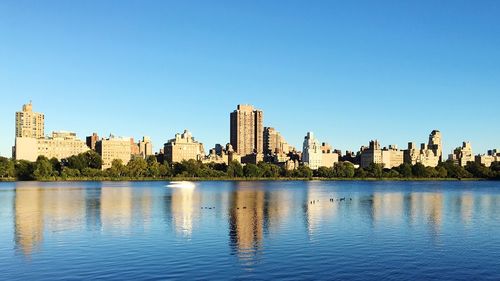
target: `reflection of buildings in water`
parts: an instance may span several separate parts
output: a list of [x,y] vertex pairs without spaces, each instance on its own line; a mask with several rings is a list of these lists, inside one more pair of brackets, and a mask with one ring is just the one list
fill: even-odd
[[83,189],[75,189],[64,187],[59,188],[47,188],[43,189],[43,201],[44,219],[45,217],[44,226],[53,231],[61,231],[79,227],[85,219],[85,194]]
[[259,247],[263,237],[264,217],[264,191],[256,189],[245,189],[238,189],[233,195],[230,208],[230,237],[232,241],[238,248],[238,250],[250,249]]
[[171,207],[173,226],[176,230],[178,232],[188,236],[192,234],[195,219],[199,218],[200,212],[200,205],[201,201],[199,192],[197,192],[195,188],[185,187],[180,187],[176,188],[172,188],[171,203]]
[[101,221],[101,213],[100,215],[101,204],[100,200],[101,196],[101,188],[86,188],[85,191],[85,212],[86,224],[87,230],[100,230],[102,226]]
[[44,231],[57,232],[82,227],[85,222],[88,229],[100,230],[102,225],[103,229],[112,229],[130,227],[133,219],[131,215],[135,212],[144,219],[139,222],[150,221],[151,213],[151,196],[143,195],[135,203],[133,199],[132,188],[128,187],[95,188],[74,188],[70,186],[58,187],[48,187],[38,183],[23,183],[16,186],[13,209],[15,241],[16,245],[27,255],[31,254],[33,250],[42,240]]
[[25,255],[30,255],[33,251],[36,248],[43,238],[44,225],[43,214],[42,190],[36,187],[16,188],[15,192],[14,209],[14,215],[15,239],[16,247],[21,249]]
[[[312,186],[308,186],[307,191],[306,202],[304,202],[304,213],[306,221],[306,226],[309,234],[313,234],[321,225],[325,220],[332,219],[337,215],[338,209],[341,205],[336,203],[338,202],[333,203],[329,201],[330,197],[335,198],[339,195],[330,193],[327,195],[323,194],[320,189]],[[309,185],[312,185],[316,183],[309,183]],[[311,204],[311,201],[315,201],[315,203]]]
[[264,189],[260,188],[258,182],[238,182],[235,191],[232,192],[229,201],[229,235],[231,247],[237,254],[240,259],[248,262],[252,261],[255,255],[261,247],[264,233],[265,221],[267,220],[266,199],[266,195]]
[[478,199],[476,196],[475,203],[477,209],[478,207],[480,211],[482,215],[482,216],[490,218],[497,218],[498,214],[500,210],[499,208],[500,202],[500,196],[496,195],[488,194],[481,194]]
[[470,224],[472,221],[473,217],[474,199],[473,194],[469,193],[463,193],[460,198],[460,210],[461,218],[464,224]]
[[132,217],[132,188],[128,187],[103,187],[101,191],[100,209],[101,221],[103,230],[115,230],[129,228],[131,227]]
[[410,195],[411,197],[410,202],[411,206],[410,210],[411,214],[410,217],[412,222],[416,222],[419,218],[424,219],[426,223],[430,224],[436,232],[439,232],[441,226],[443,221],[443,194],[439,192],[437,193],[415,193],[415,192]]
[[389,193],[383,192],[381,193],[374,193],[372,198],[373,202],[372,206],[373,212],[373,218],[372,216],[374,222],[381,220],[385,220],[390,221],[397,223],[403,220],[404,214],[404,202],[405,202],[403,193]]
[[140,215],[140,219],[136,220],[133,220],[141,224],[144,229],[146,229],[150,227],[152,220],[153,204],[151,192],[150,190],[141,190],[141,194],[138,200],[134,200],[133,203],[134,208],[133,209],[133,214],[135,214]]
[[266,193],[265,197],[266,197],[264,209],[264,228],[266,232],[278,232],[285,219],[289,217],[291,211],[292,201],[292,193],[280,191],[276,192],[271,191]]

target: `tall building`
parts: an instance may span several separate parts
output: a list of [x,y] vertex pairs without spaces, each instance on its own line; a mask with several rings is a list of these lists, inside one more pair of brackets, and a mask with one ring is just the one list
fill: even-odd
[[339,162],[339,153],[333,150],[332,146],[325,142],[323,142],[321,146],[322,158],[321,166],[326,167],[332,167],[337,163]]
[[191,133],[187,129],[181,134],[176,134],[174,139],[169,140],[164,146],[165,158],[169,163],[182,162],[180,161],[193,159],[196,160],[200,160],[200,161],[204,159],[204,149],[203,144],[195,140]]
[[428,148],[428,146],[424,143],[421,144],[420,149],[416,147],[415,143],[409,141],[408,147],[404,152],[404,162],[413,165],[419,163],[425,166],[432,167],[436,167],[440,162],[440,156],[436,154],[434,150]]
[[443,161],[443,156],[442,141],[441,132],[437,130],[433,130],[429,136],[428,149],[432,150],[434,153],[439,159],[438,161],[441,162]]
[[404,163],[404,152],[398,149],[396,145],[389,145],[388,149],[384,147],[382,150],[382,163],[384,166],[384,168],[391,169],[395,167],[399,167],[400,165]]
[[152,142],[150,138],[151,137],[144,136],[141,141],[139,141],[138,145],[139,149],[139,153],[143,158],[147,158],[149,156],[154,155],[152,146]]
[[278,131],[271,127],[265,127],[264,130],[264,152],[266,155],[281,154],[287,154],[291,151],[290,146],[285,139]]
[[369,147],[363,147],[361,153],[361,158],[360,167],[363,168],[369,167],[371,163],[380,164],[382,164],[382,156],[380,144],[377,140],[373,140],[369,142]]
[[263,111],[255,109],[250,105],[238,105],[236,110],[230,114],[230,142],[237,154],[244,156],[256,153],[259,154],[263,154],[264,144]]
[[373,140],[369,142],[369,147],[362,149],[361,154],[361,160],[360,164],[361,168],[369,167],[371,163],[380,164],[385,168],[390,169],[399,166],[404,163],[404,155],[403,151],[399,150],[396,145],[390,145],[389,148],[383,147],[385,148],[381,149],[380,144],[377,140]]
[[500,162],[500,154],[490,154],[486,155],[482,154],[483,155],[476,155],[475,158],[475,162],[479,164],[486,166],[484,167],[489,167],[495,162]]
[[110,168],[111,168],[113,160],[121,160],[125,166],[131,160],[131,151],[130,138],[116,137],[110,134],[110,137],[106,139],[103,138],[96,143],[96,151],[100,154],[103,161],[102,169],[104,170]]
[[76,134],[72,132],[60,131],[52,133],[51,137],[40,138],[16,137],[14,157],[18,160],[36,161],[39,156],[44,156],[50,159],[55,157],[59,160],[68,158],[71,156],[83,153],[89,150],[85,142],[77,138]]
[[16,113],[16,137],[20,137],[35,138],[39,139],[44,137],[44,114],[40,113],[33,112],[32,102],[27,104],[23,104],[22,111]]
[[95,150],[95,148],[96,144],[99,139],[99,137],[97,133],[93,133],[91,136],[87,136],[86,139],[86,143],[89,148],[93,150]]
[[408,144],[408,148],[404,152],[404,162],[413,165],[420,163],[425,166],[436,167],[439,163],[443,161],[443,156],[442,139],[441,132],[437,130],[433,130],[430,134],[428,144],[422,143],[418,149],[415,144],[416,143],[410,142]]
[[314,136],[313,132],[308,132],[304,139],[303,146],[302,162],[311,169],[315,170],[319,168],[322,164],[322,152],[320,143]]
[[470,142],[463,142],[462,147],[458,147],[452,152],[454,153],[449,155],[449,160],[453,161],[458,165],[462,166],[466,166],[468,162],[474,162],[475,158],[473,154],[472,147]]

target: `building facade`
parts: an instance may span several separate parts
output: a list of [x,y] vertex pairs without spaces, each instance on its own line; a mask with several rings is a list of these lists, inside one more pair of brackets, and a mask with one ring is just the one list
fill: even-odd
[[438,161],[439,163],[443,161],[443,154],[442,139],[441,132],[438,130],[433,130],[429,136],[428,147],[434,154],[434,155],[438,157]]
[[138,144],[139,150],[139,154],[142,156],[140,157],[146,158],[149,156],[154,155],[153,150],[153,145],[150,137],[146,136],[144,136],[141,141],[140,140]]
[[337,163],[339,162],[339,155],[337,152],[333,150],[332,146],[327,143],[323,142],[321,146],[322,158],[321,166],[326,167],[332,167]]
[[302,161],[305,165],[314,170],[318,169],[322,164],[322,154],[320,142],[317,140],[312,132],[308,132],[304,139],[302,157]]
[[39,139],[45,137],[44,130],[44,113],[39,113],[33,112],[32,102],[27,104],[23,104],[22,111],[16,113],[15,123],[16,133],[16,138],[20,138],[22,137]]
[[482,155],[476,155],[475,158],[475,162],[479,164],[486,166],[484,167],[489,167],[495,162],[500,162],[500,154],[493,154],[495,155],[490,154],[484,155],[484,154]]
[[169,140],[164,146],[165,159],[170,163],[180,162],[184,160],[200,160],[200,161],[204,159],[204,148],[202,143],[196,141],[192,135],[187,129],[181,134],[176,134],[174,139]]
[[42,138],[17,137],[15,143],[15,159],[20,160],[35,161],[40,156],[44,156],[50,159],[55,157],[59,160],[65,159],[78,154],[83,153],[89,150],[85,142],[77,138],[74,132],[59,131],[57,132],[53,132],[50,137]]
[[472,147],[470,142],[463,142],[462,146],[455,149],[452,154],[450,154],[448,159],[452,161],[456,164],[462,166],[466,166],[468,162],[474,162],[475,158],[473,154]]
[[104,138],[100,140],[96,143],[96,151],[100,154],[103,161],[102,168],[104,170],[111,168],[113,160],[121,160],[124,165],[128,164],[131,158],[131,151],[130,138],[116,137],[112,135],[108,138]]
[[408,144],[408,148],[404,152],[404,162],[413,165],[420,163],[425,166],[435,167],[443,161],[443,156],[442,139],[441,132],[437,130],[433,130],[429,136],[428,144],[422,143],[418,149],[415,144],[416,143],[410,142]]
[[381,150],[380,143],[376,140],[371,140],[367,149],[366,147],[362,148],[361,152],[361,156],[360,167],[365,168],[369,167],[371,163],[383,165],[384,168],[390,169],[399,166],[404,163],[404,155],[403,151],[399,150],[396,145],[391,145],[387,148],[385,147]]
[[230,114],[230,142],[237,154],[243,156],[250,155],[254,153],[259,154],[263,154],[264,150],[264,139],[263,116],[263,111],[255,109],[250,105],[238,105],[236,110]]
[[86,143],[87,145],[90,149],[95,151],[96,149],[96,144],[99,139],[99,137],[97,133],[93,133],[91,136],[87,136],[86,139]]

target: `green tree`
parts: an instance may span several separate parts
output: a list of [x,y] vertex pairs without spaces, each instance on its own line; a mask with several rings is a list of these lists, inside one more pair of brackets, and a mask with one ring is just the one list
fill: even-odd
[[400,176],[399,171],[398,173],[397,169],[384,169],[383,172],[383,177],[388,178],[399,178]]
[[261,172],[261,176],[263,177],[270,178],[274,178],[279,177],[281,171],[279,167],[277,165],[269,163],[261,162],[258,165],[259,168]]
[[437,177],[442,178],[446,178],[448,177],[448,173],[446,169],[442,166],[439,166],[435,168],[435,169],[437,173]]
[[307,166],[303,165],[301,165],[296,171],[296,176],[302,178],[311,178],[313,177],[313,173],[312,169]]
[[23,160],[17,160],[15,164],[15,173],[16,177],[20,180],[33,180],[34,178],[33,171],[34,173],[35,168],[35,164],[36,163]]
[[45,156],[38,156],[38,157],[35,163],[35,167],[33,173],[34,178],[38,180],[45,179],[52,176],[53,175],[53,171],[52,164]]
[[76,155],[74,155],[66,159],[66,166],[70,168],[80,170],[78,171],[83,171],[84,168],[101,169],[102,165],[102,159],[100,155],[94,151],[93,150],[89,150],[89,151]]
[[173,171],[170,164],[168,162],[164,162],[166,163],[161,164],[158,169],[159,171],[159,176],[164,178],[168,177],[172,177],[173,175]]
[[428,177],[427,171],[425,166],[424,165],[420,163],[416,163],[412,168],[412,172],[413,176],[420,178],[423,178]]
[[84,161],[87,167],[94,169],[101,169],[102,167],[103,161],[100,155],[96,152],[92,150],[90,150],[82,154]]
[[100,169],[96,169],[87,167],[82,170],[81,175],[82,175],[89,178],[97,178],[102,176],[103,174],[101,170]]
[[353,164],[349,162],[338,162],[340,163],[336,163],[333,168],[333,177],[346,178],[352,178],[355,174],[355,169]]
[[471,175],[464,167],[457,165],[452,161],[448,161],[439,164],[441,165],[438,166],[444,167],[447,171],[447,173],[448,177],[461,179],[462,178],[468,178],[472,177],[472,173]]
[[179,163],[174,163],[174,175],[176,176],[189,177],[198,177],[201,173],[202,163],[193,159],[189,159],[191,160],[184,160]]
[[490,170],[491,176],[497,179],[500,179],[500,162],[493,162],[490,167]]
[[412,166],[411,165],[407,163],[403,163],[397,168],[400,175],[401,176],[407,178],[409,178],[413,176],[412,170]]
[[368,175],[367,171],[364,169],[360,167],[361,168],[359,168],[355,170],[355,175],[353,175],[357,178],[366,178]]
[[127,174],[127,169],[125,165],[124,166],[122,160],[116,159],[112,161],[112,166],[106,171],[107,175],[113,178],[117,178],[126,176]]
[[3,178],[11,178],[15,177],[15,166],[13,161],[9,159],[4,157],[0,157],[0,177]]
[[81,176],[81,172],[77,169],[70,168],[68,167],[64,167],[61,172],[61,177],[65,179],[70,178],[77,178]]
[[243,170],[245,177],[254,178],[261,177],[261,172],[258,166],[254,164],[248,163],[250,164],[246,164],[243,168]]
[[371,163],[366,169],[367,173],[368,171],[369,176],[377,178],[381,178],[383,174],[383,165],[381,164]]
[[317,171],[316,172],[317,176],[323,178],[333,178],[335,175],[334,170],[333,168],[325,167],[319,167]]
[[89,166],[85,163],[85,160],[81,154],[78,155],[75,155],[71,156],[66,159],[66,164],[65,166],[72,169],[76,169],[80,171]]
[[151,177],[156,177],[160,176],[160,165],[157,160],[156,156],[150,155],[152,156],[148,156],[146,160],[147,164],[147,175]]
[[429,167],[425,167],[426,171],[426,173],[427,177],[432,178],[437,178],[439,177],[439,173],[436,169],[436,168],[428,166]]
[[53,174],[56,175],[60,175],[60,174],[62,170],[62,165],[60,161],[56,158],[54,157],[50,159],[50,161],[52,166]]
[[473,177],[478,178],[488,178],[492,176],[491,173],[490,169],[489,169],[483,165],[479,164],[475,162],[470,162],[466,165],[465,170],[472,174]]
[[134,157],[128,162],[127,167],[128,175],[131,177],[140,178],[138,177],[143,177],[147,174],[148,170],[148,165],[146,161],[141,157]]
[[227,171],[227,176],[232,177],[243,177],[244,175],[243,168],[241,164],[237,161],[232,161],[228,164]]

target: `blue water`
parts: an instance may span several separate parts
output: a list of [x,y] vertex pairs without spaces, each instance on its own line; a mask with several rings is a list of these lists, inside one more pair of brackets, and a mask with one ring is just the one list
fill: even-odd
[[219,182],[173,183],[166,182],[0,183],[0,280],[173,280],[223,280],[227,279],[268,280],[272,279],[303,280],[500,280],[500,182]]

